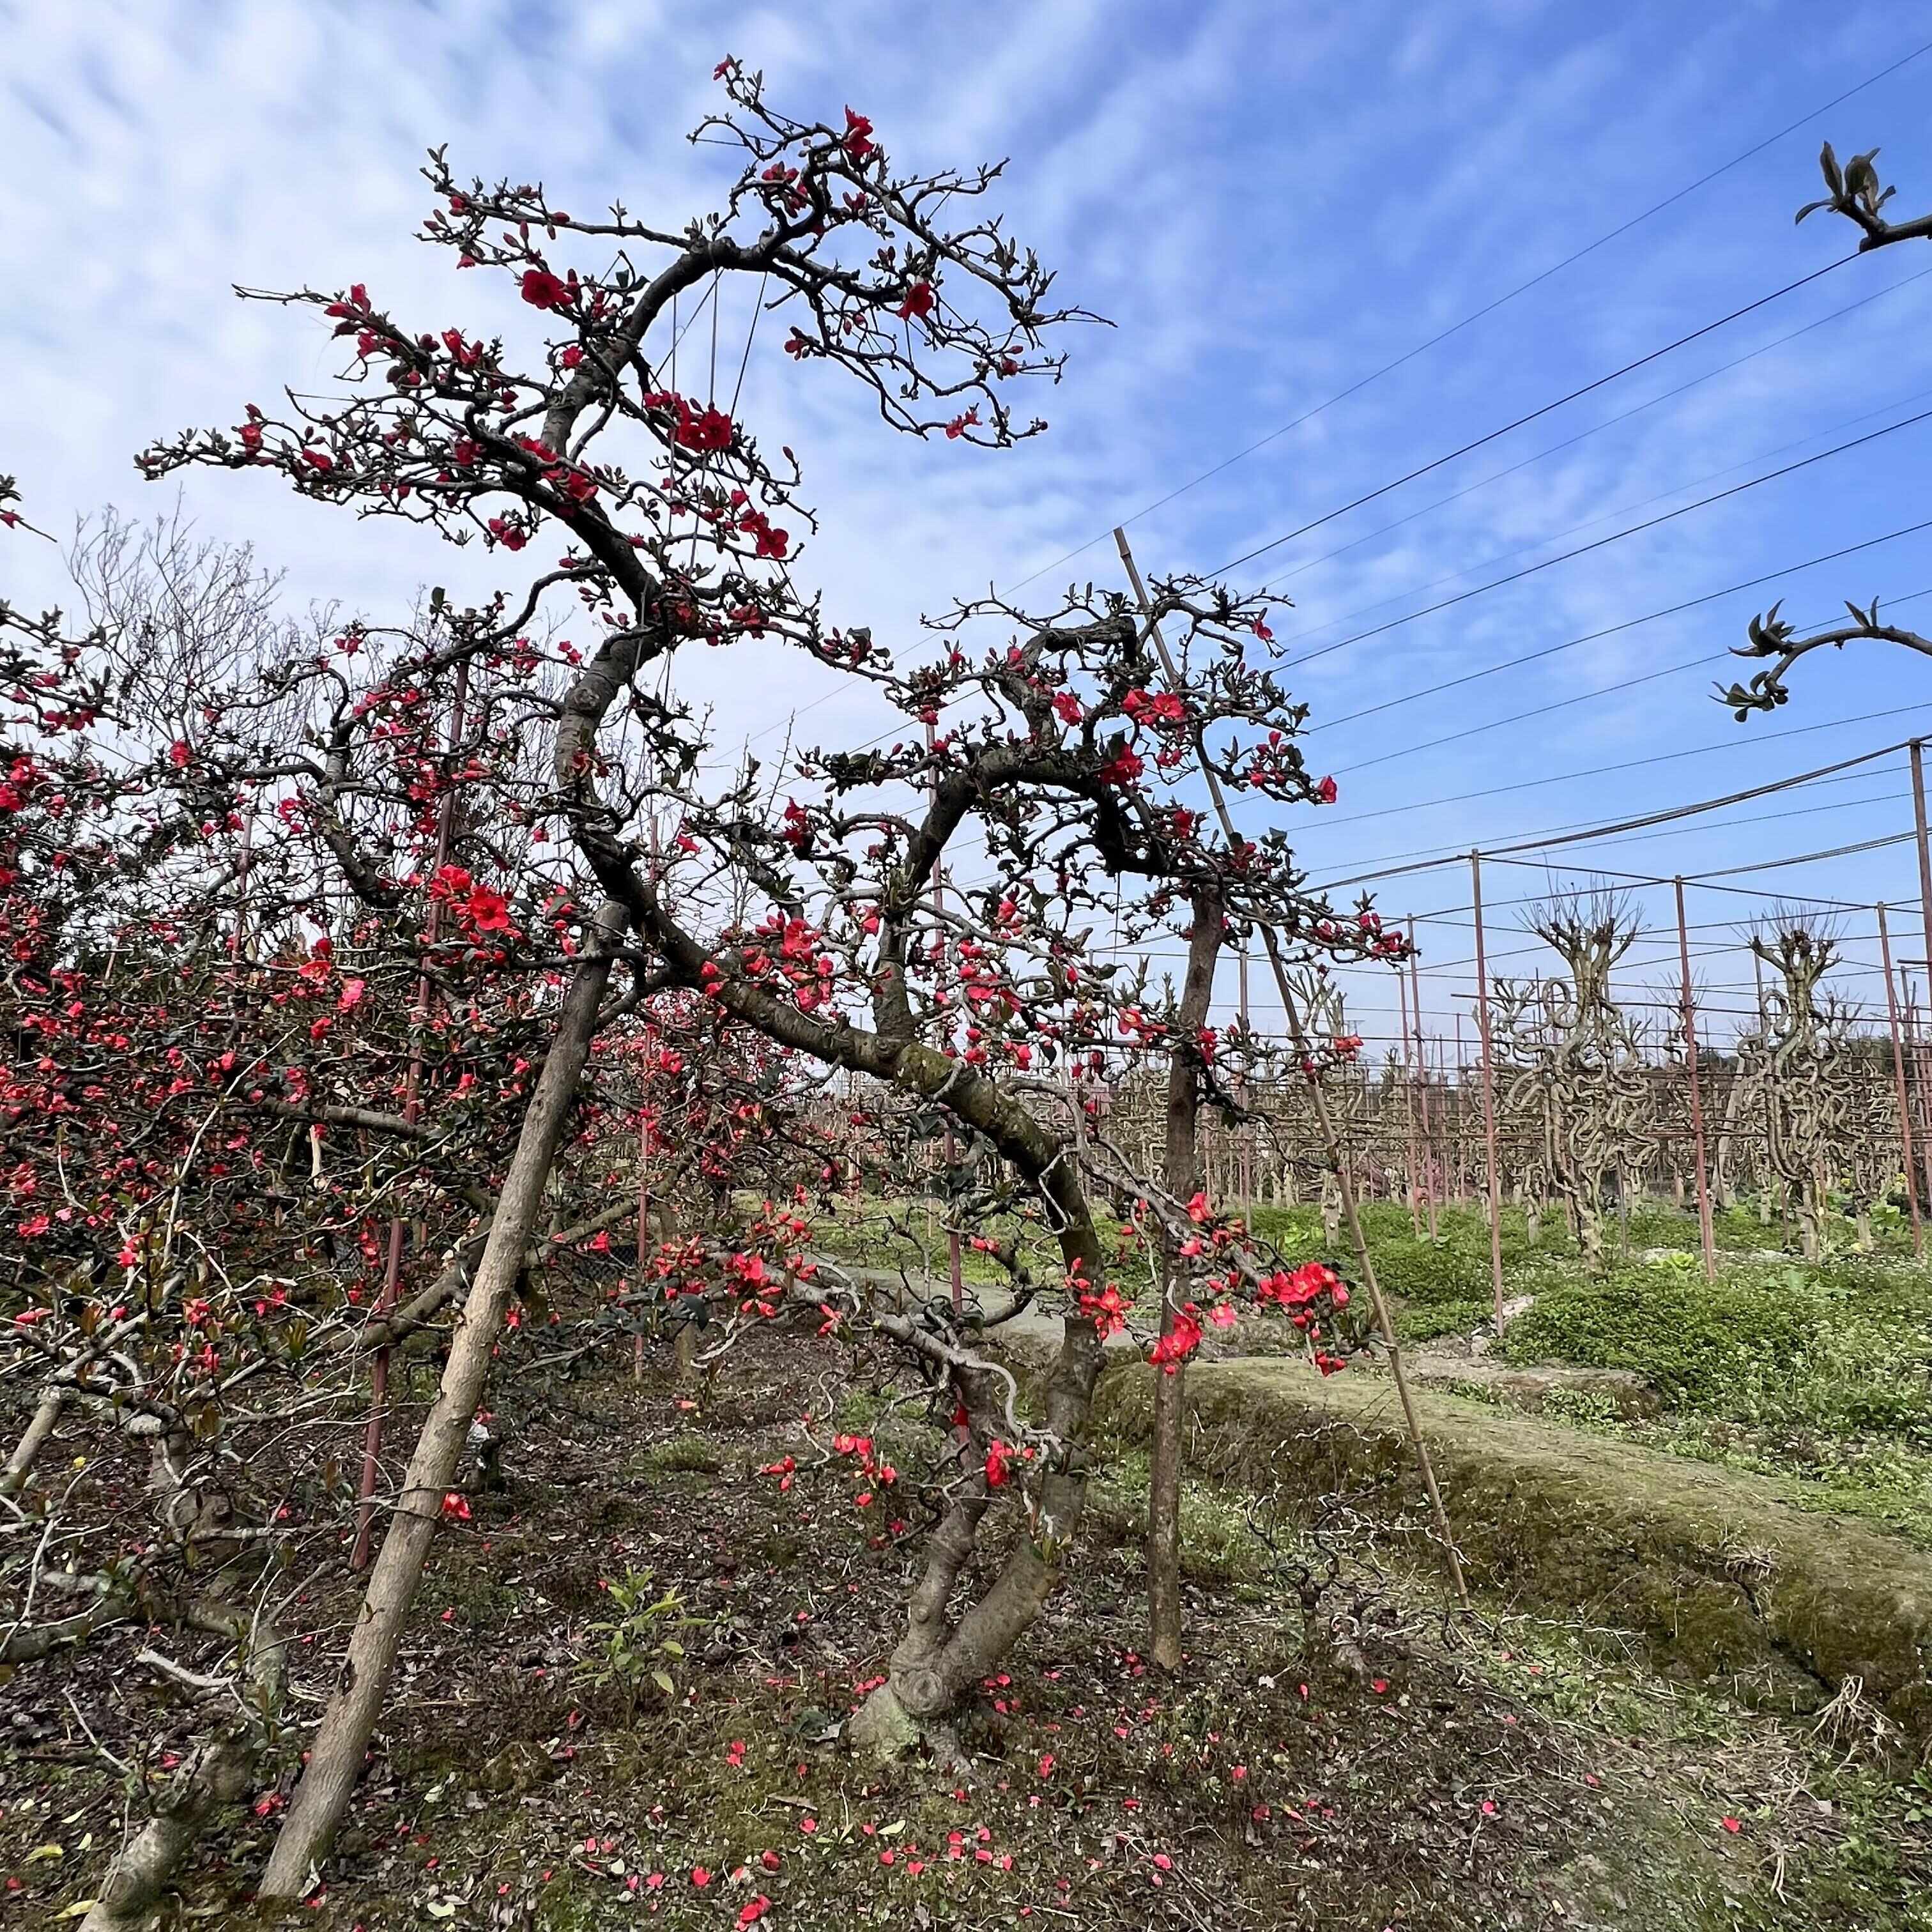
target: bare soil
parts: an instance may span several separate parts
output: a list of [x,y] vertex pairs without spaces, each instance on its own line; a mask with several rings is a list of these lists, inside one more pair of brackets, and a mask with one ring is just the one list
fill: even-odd
[[[1060,1594],[969,1720],[970,1775],[908,1762],[880,1775],[846,1752],[840,1732],[895,1640],[915,1552],[836,1479],[778,1490],[758,1467],[799,1444],[794,1425],[824,1363],[809,1340],[769,1334],[739,1354],[701,1403],[666,1376],[587,1379],[512,1434],[509,1485],[441,1538],[396,1693],[324,1893],[292,1918],[319,1927],[916,1927],[1476,1928],[1919,1928],[1932,1867],[1932,1789],[1862,1757],[1856,1704],[1825,1735],[1659,1679],[1546,1622],[1495,1616],[1461,1626],[1397,1581],[1360,1675],[1312,1646],[1258,1544],[1242,1545],[1239,1492],[1196,1486],[1224,1528],[1190,1560],[1186,1665],[1170,1678],[1143,1661],[1142,1576],[1132,1459],[1108,1480]],[[127,1797],[103,1750],[151,1770],[186,1737],[170,1732],[164,1686],[112,1666],[107,1650],[44,1659],[5,1687],[0,1786],[0,1918],[35,1924],[92,1893],[124,1830]],[[679,1597],[674,1690],[586,1682],[611,1577],[632,1569]],[[296,1772],[293,1762],[212,1837],[167,1916],[181,1924],[255,1922],[248,1893]],[[296,1684],[315,1712],[356,1592],[340,1570],[304,1602]]]

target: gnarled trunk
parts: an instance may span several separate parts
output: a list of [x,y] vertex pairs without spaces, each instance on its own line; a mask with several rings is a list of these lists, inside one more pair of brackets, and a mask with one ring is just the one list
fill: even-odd
[[[1003,1659],[1036,1619],[1059,1581],[1060,1562],[1082,1516],[1088,1479],[1084,1439],[1103,1357],[1100,1338],[1091,1320],[1076,1312],[1064,1322],[1061,1345],[1046,1382],[1044,1419],[1066,1448],[1061,1462],[1041,1479],[1037,1509],[991,1589],[955,1622],[950,1613],[953,1591],[972,1556],[980,1525],[993,1498],[983,1470],[972,1474],[930,1540],[925,1567],[909,1604],[908,1629],[890,1660],[886,1682],[874,1690],[848,1727],[849,1740],[863,1753],[887,1757],[925,1743],[948,1759],[957,1754],[950,1724],[962,1700]],[[1102,1257],[1100,1243],[1083,1202],[1078,1223],[1066,1227],[1060,1241],[1068,1264],[1096,1279]],[[1058,1204],[1078,1196],[1077,1185],[1063,1179]]]

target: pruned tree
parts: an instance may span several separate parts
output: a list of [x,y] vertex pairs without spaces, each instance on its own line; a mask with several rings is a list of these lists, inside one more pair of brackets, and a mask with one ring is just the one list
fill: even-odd
[[1758,1093],[1766,1124],[1765,1157],[1769,1168],[1782,1182],[1798,1219],[1802,1252],[1808,1259],[1822,1259],[1827,1251],[1830,1185],[1836,1160],[1850,1126],[1842,1069],[1845,1012],[1820,991],[1820,983],[1839,957],[1837,935],[1829,916],[1789,907],[1749,937],[1750,950],[1776,976],[1764,996],[1762,1026],[1738,1041],[1739,1057]]
[[1640,930],[1626,896],[1601,890],[1552,897],[1527,913],[1524,926],[1556,952],[1568,969],[1567,976],[1545,978],[1537,985],[1537,1018],[1527,1035],[1509,1023],[1522,1004],[1512,996],[1502,1001],[1514,1057],[1527,1062],[1512,1084],[1511,1104],[1520,1108],[1532,1099],[1541,1117],[1543,1148],[1554,1187],[1564,1201],[1582,1259],[1593,1270],[1605,1265],[1602,1226],[1605,1175],[1626,1171],[1634,1147],[1640,1141],[1646,1090],[1640,1042],[1617,1010],[1610,986],[1612,968],[1635,943]]

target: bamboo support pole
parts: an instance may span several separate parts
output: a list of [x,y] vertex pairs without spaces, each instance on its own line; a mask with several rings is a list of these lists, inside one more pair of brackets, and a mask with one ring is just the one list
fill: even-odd
[[[1426,1492],[1450,1586],[1459,1607],[1468,1610],[1470,1600],[1448,1514],[1420,1426],[1391,1317],[1376,1276],[1358,1208],[1349,1166],[1318,1075],[1310,1081],[1310,1092],[1327,1160],[1337,1177],[1344,1218],[1358,1264],[1386,1350],[1390,1370],[1418,1467]],[[1294,1050],[1305,1063],[1312,1064],[1307,1039],[1274,928],[1260,928]],[[1124,530],[1117,526],[1114,536],[1130,583],[1148,622],[1149,632],[1170,683],[1179,681]],[[1198,764],[1224,835],[1232,847],[1240,839],[1218,780],[1209,764],[1197,733],[1195,748]]]

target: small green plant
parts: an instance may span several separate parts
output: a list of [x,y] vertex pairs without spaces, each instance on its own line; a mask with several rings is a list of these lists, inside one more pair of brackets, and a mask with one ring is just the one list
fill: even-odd
[[602,1580],[614,1614],[589,1625],[589,1634],[597,1646],[580,1667],[580,1678],[589,1688],[616,1690],[625,1699],[627,1723],[634,1719],[639,1699],[647,1684],[668,1700],[676,1697],[678,1688],[671,1669],[685,1658],[685,1649],[673,1634],[705,1621],[685,1615],[683,1598],[675,1591],[658,1593],[651,1570],[628,1568],[621,1576]]

